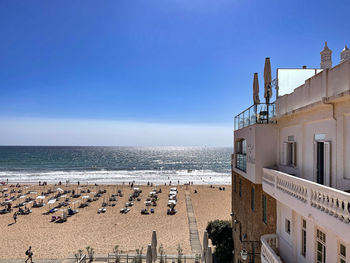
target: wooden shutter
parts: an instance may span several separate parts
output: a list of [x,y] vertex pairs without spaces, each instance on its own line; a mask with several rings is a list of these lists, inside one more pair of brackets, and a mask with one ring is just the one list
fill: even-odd
[[331,168],[330,170],[331,164],[331,154],[330,156],[331,151],[331,147],[330,142],[324,142],[324,181],[325,185],[331,186],[330,177],[331,179]]
[[282,148],[281,159],[281,164],[283,165],[287,165],[287,161],[288,149],[288,144],[287,142],[283,142]]
[[292,145],[292,152],[291,161],[293,166],[296,167],[297,163],[296,162],[297,158],[296,149],[297,151],[296,146],[296,142],[293,142]]

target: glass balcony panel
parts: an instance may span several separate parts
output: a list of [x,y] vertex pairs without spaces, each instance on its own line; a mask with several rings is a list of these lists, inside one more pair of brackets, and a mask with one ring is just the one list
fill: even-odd
[[236,168],[242,170],[242,171],[246,171],[246,156],[245,154],[241,154],[237,153],[236,156]]
[[274,119],[275,115],[275,104],[273,103],[270,104],[260,103],[261,104],[253,105],[241,113],[236,116],[235,117],[235,130],[236,130],[258,123],[274,123],[273,117]]

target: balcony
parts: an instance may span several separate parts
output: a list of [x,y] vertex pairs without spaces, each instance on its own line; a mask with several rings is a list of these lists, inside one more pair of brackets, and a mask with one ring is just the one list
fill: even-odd
[[236,156],[235,163],[235,167],[240,170],[246,172],[247,168],[247,163],[246,165],[247,159],[247,158],[246,154],[235,153],[237,154],[235,154]]
[[234,118],[234,126],[235,130],[241,129],[245,127],[247,127],[254,124],[261,124],[274,123],[273,117],[275,116],[275,104],[273,103],[269,104],[261,103],[259,104],[250,106],[250,107],[239,114]]
[[275,170],[271,169],[263,168],[262,184],[264,191],[273,197],[278,201],[291,208],[302,216],[317,219],[317,224],[328,229],[336,234],[341,238],[348,239],[347,234],[350,230],[350,194],[346,192],[322,185]]
[[261,262],[264,263],[280,263],[284,262],[281,259],[278,255],[278,239],[276,234],[269,234],[261,236],[261,244],[262,242],[261,251]]

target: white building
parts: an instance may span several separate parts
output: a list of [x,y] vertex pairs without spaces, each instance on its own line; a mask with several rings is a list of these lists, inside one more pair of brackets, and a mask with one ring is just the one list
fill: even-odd
[[[306,78],[303,85],[296,87],[291,93],[285,92],[278,92],[285,95],[278,96],[275,102],[275,115],[272,122],[268,124],[239,125],[239,120],[236,120],[235,143],[244,140],[254,152],[246,153],[246,172],[233,168],[233,170],[253,182],[262,184],[262,191],[276,200],[276,232],[261,236],[261,262],[350,262],[350,126],[350,51],[346,46],[342,52],[340,64],[332,67],[331,51],[326,44],[324,49],[321,53],[321,70],[316,69],[310,78]],[[277,83],[286,82],[277,78]],[[265,147],[257,145],[262,143]]]

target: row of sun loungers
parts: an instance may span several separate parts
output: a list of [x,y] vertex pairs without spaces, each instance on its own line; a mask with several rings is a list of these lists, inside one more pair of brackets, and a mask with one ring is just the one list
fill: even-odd
[[177,200],[177,194],[178,192],[176,187],[172,187],[170,190],[168,202],[168,205],[169,209],[167,210],[167,214],[169,215],[173,215],[177,212],[175,208]]

